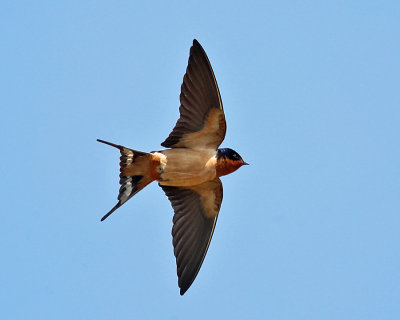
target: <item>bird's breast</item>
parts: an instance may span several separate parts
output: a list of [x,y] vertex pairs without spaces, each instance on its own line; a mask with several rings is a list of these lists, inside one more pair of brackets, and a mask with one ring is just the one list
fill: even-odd
[[177,148],[169,149],[158,152],[163,155],[164,159],[160,164],[160,177],[158,180],[161,185],[176,186],[191,186],[200,184],[213,179],[216,177],[216,151],[211,149],[199,149]]

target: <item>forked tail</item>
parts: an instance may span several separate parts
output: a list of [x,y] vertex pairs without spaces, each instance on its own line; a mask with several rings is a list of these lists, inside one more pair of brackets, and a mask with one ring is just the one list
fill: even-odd
[[105,220],[110,215],[137,193],[154,180],[150,175],[148,171],[149,169],[149,163],[151,159],[151,154],[127,148],[123,146],[114,144],[103,140],[97,139],[100,142],[114,147],[119,149],[121,154],[120,161],[120,184],[121,186],[119,190],[118,202],[106,215],[102,217],[101,221]]

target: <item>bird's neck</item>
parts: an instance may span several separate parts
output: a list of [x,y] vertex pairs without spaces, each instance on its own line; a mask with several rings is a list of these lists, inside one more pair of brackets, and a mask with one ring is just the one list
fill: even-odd
[[220,157],[222,158],[217,159],[216,168],[216,173],[217,177],[223,176],[231,173],[237,170],[241,165],[242,164],[237,161],[234,161],[227,158],[226,158]]

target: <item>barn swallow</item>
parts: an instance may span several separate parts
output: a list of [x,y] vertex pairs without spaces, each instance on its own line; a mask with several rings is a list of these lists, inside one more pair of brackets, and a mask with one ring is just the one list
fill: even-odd
[[216,79],[206,53],[197,40],[193,40],[187,67],[180,93],[180,117],[168,138],[160,145],[168,149],[149,153],[139,151],[98,139],[97,141],[110,145],[120,150],[120,187],[117,204],[100,220],[105,219],[151,182],[156,181],[163,190],[170,201],[174,211],[172,232],[174,252],[176,258],[178,281],[181,296],[187,291],[197,276],[206,254],[213,234],[223,197],[223,189],[220,177],[232,173],[242,166],[247,164],[237,152],[228,148],[218,148],[224,139],[226,131],[226,123],[221,98]]

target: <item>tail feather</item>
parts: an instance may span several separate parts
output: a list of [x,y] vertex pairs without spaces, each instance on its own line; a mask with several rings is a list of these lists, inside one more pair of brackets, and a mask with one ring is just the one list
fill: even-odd
[[121,154],[120,159],[120,180],[119,182],[121,186],[119,190],[118,202],[106,215],[102,217],[101,221],[103,221],[117,209],[121,206],[146,186],[153,181],[144,171],[141,175],[126,175],[128,168],[131,173],[135,168],[134,163],[140,159],[139,163],[147,161],[146,157],[148,153],[143,152],[131,149],[126,147],[102,140],[98,139],[97,141],[114,147],[119,149]]
[[101,221],[103,221],[117,209],[122,205],[118,202],[108,213],[101,218]]
[[121,155],[122,155],[124,150],[130,151],[134,153],[135,157],[138,156],[142,156],[148,154],[148,153],[124,147],[124,146],[119,145],[106,141],[99,139],[97,139],[97,141],[114,147],[119,149],[121,151]]

